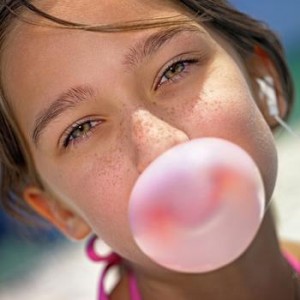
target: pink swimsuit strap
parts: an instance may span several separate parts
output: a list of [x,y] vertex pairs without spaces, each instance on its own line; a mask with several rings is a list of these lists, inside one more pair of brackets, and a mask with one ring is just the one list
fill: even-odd
[[283,254],[284,254],[284,256],[288,262],[295,271],[300,274],[300,262],[296,257],[289,253],[285,251]]
[[[87,247],[87,253],[91,260],[98,262],[102,261],[107,263],[101,275],[99,283],[99,291],[97,299],[100,300],[109,300],[109,296],[106,294],[104,284],[107,275],[111,268],[118,265],[122,264],[122,258],[114,252],[108,256],[104,258],[96,254],[94,249],[95,249],[94,245],[96,241],[96,236],[88,242]],[[130,299],[133,300],[142,300],[138,287],[136,279],[132,271],[128,270],[129,281],[129,285]],[[296,272],[300,274],[300,262],[291,254],[285,251],[283,255],[287,261]]]
[[[109,296],[105,293],[105,285],[104,285],[106,277],[108,273],[112,267],[120,265],[122,262],[122,258],[115,253],[111,253],[109,256],[103,257],[97,254],[95,250],[95,244],[97,240],[97,236],[93,236],[87,243],[86,251],[88,256],[92,261],[97,262],[102,262],[106,263],[104,270],[102,272],[99,283],[99,292],[97,298],[99,300],[109,300]],[[139,292],[138,287],[135,276],[131,270],[128,270],[129,281],[129,285],[130,299],[133,300],[140,300],[142,299]]]
[[[122,260],[120,258],[119,262],[107,264],[102,273],[99,284],[99,289],[98,300],[109,300],[109,296],[106,294],[104,284],[107,275],[109,271],[113,266],[121,264]],[[139,292],[138,287],[135,276],[134,276],[133,272],[129,270],[128,272],[129,280],[129,285],[130,299],[133,300],[140,300],[142,299]]]
[[[134,276],[133,272],[129,271],[129,281],[130,299],[133,300],[140,300],[142,299],[139,292],[135,276]],[[104,281],[108,271],[111,267],[115,265],[116,264],[108,264],[102,274],[100,281],[100,287],[99,300],[109,300],[108,296],[105,294],[104,289]],[[300,261],[299,261],[292,255],[290,253],[284,252],[284,256],[285,258],[295,271],[300,274]],[[121,263],[121,259],[120,259],[118,264]]]

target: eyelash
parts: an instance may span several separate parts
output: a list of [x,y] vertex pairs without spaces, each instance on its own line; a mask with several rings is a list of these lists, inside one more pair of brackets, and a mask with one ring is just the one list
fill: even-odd
[[[63,148],[67,149],[71,145],[75,145],[83,139],[88,138],[95,128],[103,122],[103,120],[86,119],[81,121],[75,122],[71,127],[67,129],[62,138],[62,144]],[[193,58],[195,59],[186,59],[178,58],[170,63],[162,72],[158,77],[159,79],[155,85],[155,91],[162,86],[174,82],[182,77],[190,71],[186,69],[191,65],[199,63],[199,59]],[[175,74],[173,78],[167,78],[163,83],[162,81],[168,72],[172,70],[173,67],[176,72],[175,67],[181,64],[183,68],[178,74]],[[85,125],[89,125],[90,127],[88,131],[77,137],[71,137],[74,133]]]
[[[191,65],[199,63],[199,59],[194,58],[188,59],[177,58],[175,61],[170,62],[168,66],[164,69],[160,75],[158,75],[158,80],[155,84],[155,91],[163,85],[167,84],[176,82],[177,80],[183,77],[183,75],[188,73],[190,71],[186,69]],[[165,76],[166,78],[166,74],[173,68],[179,65],[180,64],[182,64],[184,68],[184,69],[177,74],[175,74],[173,78],[166,79],[163,83],[162,81]]]
[[[89,136],[97,126],[103,123],[103,120],[86,119],[86,120],[79,121],[74,123],[71,127],[67,129],[62,138],[62,147],[67,148],[74,145],[79,142],[83,139],[88,138]],[[80,136],[76,137],[72,137],[72,136],[78,129],[79,131],[81,127],[83,130],[85,125],[89,125],[90,126],[87,132],[83,132]]]

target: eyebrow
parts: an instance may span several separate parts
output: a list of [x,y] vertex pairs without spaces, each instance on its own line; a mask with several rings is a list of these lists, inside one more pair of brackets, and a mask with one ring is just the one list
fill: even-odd
[[130,67],[134,67],[142,62],[145,58],[150,57],[154,54],[163,46],[164,46],[179,34],[186,32],[202,32],[200,28],[195,25],[191,24],[187,25],[181,25],[175,25],[166,29],[161,30],[150,35],[145,40],[139,41],[132,47],[128,51],[124,58],[123,64]]
[[59,95],[56,100],[51,103],[50,106],[40,112],[37,117],[33,127],[32,135],[32,139],[35,145],[37,145],[40,137],[42,133],[50,122],[55,119],[59,116],[64,112],[72,108],[85,101],[94,97],[95,93],[91,86],[77,86],[73,87]]
[[[32,139],[35,145],[38,145],[40,137],[48,125],[66,111],[75,107],[82,102],[92,98],[95,96],[95,91],[89,86],[76,86],[78,87],[73,87],[59,95],[50,105],[50,106],[43,110],[37,115],[32,132]],[[142,41],[138,41],[134,46],[130,48],[128,52],[124,57],[123,64],[128,66],[133,67],[142,62],[146,58],[151,56],[159,50],[163,46],[179,34],[185,32],[201,32],[201,29],[192,24],[188,25],[184,25],[177,25],[155,32]]]

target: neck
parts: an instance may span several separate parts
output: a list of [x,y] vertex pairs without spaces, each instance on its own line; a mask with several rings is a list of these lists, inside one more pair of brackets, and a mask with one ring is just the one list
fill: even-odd
[[135,270],[140,290],[144,300],[148,300],[153,299],[153,294],[158,299],[167,299],[180,300],[187,299],[191,300],[195,299],[216,300],[251,300],[255,299],[260,300],[295,300],[295,290],[297,288],[297,283],[293,278],[293,272],[291,268],[283,258],[276,235],[274,223],[270,210],[266,214],[261,227],[255,239],[252,244],[248,249],[240,258],[230,265],[219,270],[205,274],[196,275],[162,272],[159,276]]

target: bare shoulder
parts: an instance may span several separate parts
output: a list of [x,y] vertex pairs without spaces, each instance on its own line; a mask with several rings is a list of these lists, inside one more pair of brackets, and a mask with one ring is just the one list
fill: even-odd
[[280,242],[281,246],[282,249],[293,255],[300,261],[300,242],[288,241],[289,240],[284,240]]

